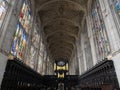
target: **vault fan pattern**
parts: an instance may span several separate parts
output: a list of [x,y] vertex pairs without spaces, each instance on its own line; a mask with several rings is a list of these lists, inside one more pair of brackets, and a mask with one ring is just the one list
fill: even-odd
[[45,38],[47,42],[47,48],[48,48],[52,58],[55,60],[59,58],[64,58],[68,60],[70,59],[73,51],[74,50],[76,41],[78,37],[78,33],[80,32],[82,28],[82,24],[84,23],[85,17],[87,10],[86,12],[88,2],[92,0],[36,0],[36,5],[39,17],[40,17],[41,23],[43,30]]

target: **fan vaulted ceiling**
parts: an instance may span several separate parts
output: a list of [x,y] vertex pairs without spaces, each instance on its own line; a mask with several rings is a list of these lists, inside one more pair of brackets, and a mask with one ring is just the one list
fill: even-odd
[[45,38],[47,42],[47,46],[52,57],[55,60],[59,58],[64,58],[69,60],[72,54],[73,50],[75,47],[75,43],[78,36],[78,33],[81,29],[82,23],[84,19],[85,13],[86,15],[86,10],[87,4],[89,0],[34,0],[36,1],[36,5],[39,17],[40,17],[41,23],[43,30]]

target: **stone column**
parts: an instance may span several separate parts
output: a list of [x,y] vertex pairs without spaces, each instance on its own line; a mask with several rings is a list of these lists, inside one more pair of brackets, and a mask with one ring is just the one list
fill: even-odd
[[88,36],[90,43],[92,56],[93,61],[93,65],[95,65],[97,62],[96,54],[94,41],[92,29],[92,22],[90,16],[89,17],[90,13],[86,18],[87,28]]
[[80,41],[78,38],[76,45],[77,47],[77,55],[79,68],[79,76],[81,73],[81,66],[80,63],[81,65],[80,58],[80,52],[79,54],[80,50],[80,43],[79,45]]
[[86,61],[86,57],[84,47],[85,49],[84,44],[84,38],[85,38],[83,33],[81,33],[81,48],[83,55],[84,68],[84,71],[88,70],[87,69]]

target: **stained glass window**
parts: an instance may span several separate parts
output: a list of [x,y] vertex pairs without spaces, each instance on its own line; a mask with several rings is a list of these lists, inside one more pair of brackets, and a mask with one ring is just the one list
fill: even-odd
[[41,37],[40,44],[39,57],[38,62],[38,66],[37,71],[42,74],[43,69],[43,65],[44,53],[44,45]]
[[27,34],[28,33],[29,33],[31,25],[31,10],[30,9],[29,2],[26,1],[28,0],[24,0],[24,2],[19,16],[19,21],[23,27]]
[[120,36],[120,0],[108,0],[111,12],[116,26],[119,34]]
[[93,7],[92,12],[93,27],[93,32],[94,40],[96,48],[96,52],[98,56],[98,60],[102,60],[104,58],[110,53],[110,49],[109,42],[106,31],[106,29],[103,19],[103,17],[100,7],[98,0],[96,0]]
[[6,15],[8,9],[9,3],[8,1],[10,0],[0,0],[0,29],[2,25]]
[[35,63],[37,52],[34,46],[31,45],[29,57],[30,57],[29,60],[29,65],[32,69],[33,68],[35,67]]
[[33,69],[36,65],[36,62],[38,58],[37,57],[39,56],[37,56],[39,52],[38,48],[39,50],[39,45],[40,35],[37,31],[37,26],[35,25],[34,31],[32,33],[31,46],[29,56],[29,60],[28,58],[29,62],[29,67],[30,65]]
[[38,49],[39,48],[39,44],[40,36],[39,32],[37,32],[37,27],[35,27],[35,28],[32,35],[32,43],[34,46],[34,47]]
[[17,24],[17,29],[14,37],[11,49],[11,53],[21,59],[22,59],[24,52],[27,42],[27,36],[25,32],[20,23]]
[[29,33],[28,33],[30,30],[29,26],[30,28],[31,26],[31,12],[29,6],[28,0],[24,0],[24,2],[20,13],[18,22],[17,27],[14,38],[13,37],[13,42],[11,48],[11,52],[12,54],[20,59],[23,59],[23,56],[25,52],[28,41],[28,39]]
[[120,1],[116,1],[116,0],[113,2],[115,6],[115,9],[119,17],[120,17]]

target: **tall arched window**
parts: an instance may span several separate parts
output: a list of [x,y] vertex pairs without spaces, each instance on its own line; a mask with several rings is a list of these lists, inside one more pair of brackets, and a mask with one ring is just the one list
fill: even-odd
[[36,63],[37,65],[38,58],[39,48],[40,34],[38,31],[39,30],[37,25],[35,23],[34,27],[35,25],[33,32],[32,30],[31,40],[30,49],[28,53],[29,53],[28,56],[28,57],[27,61],[26,61],[28,65],[34,69],[35,69]]
[[10,0],[0,0],[0,35],[1,33],[2,28],[1,30],[1,28],[5,19],[6,14],[7,16],[8,9],[10,2]]
[[25,54],[26,49],[28,42],[28,38],[30,29],[32,22],[31,23],[32,19],[31,16],[30,1],[28,0],[24,0],[23,5],[20,12],[18,19],[17,29],[16,30],[15,35],[13,39],[13,42],[11,48],[11,53],[15,56],[20,59],[24,59],[23,58]]
[[94,4],[92,8],[92,13],[91,14],[93,25],[92,29],[93,33],[94,40],[96,48],[97,59],[100,60],[101,60],[107,56],[110,52],[110,48],[109,41],[107,36],[106,27],[104,23],[103,17],[99,2],[98,0],[95,0]]
[[120,37],[120,0],[108,0],[111,12],[114,19],[115,24],[117,28],[119,35]]

